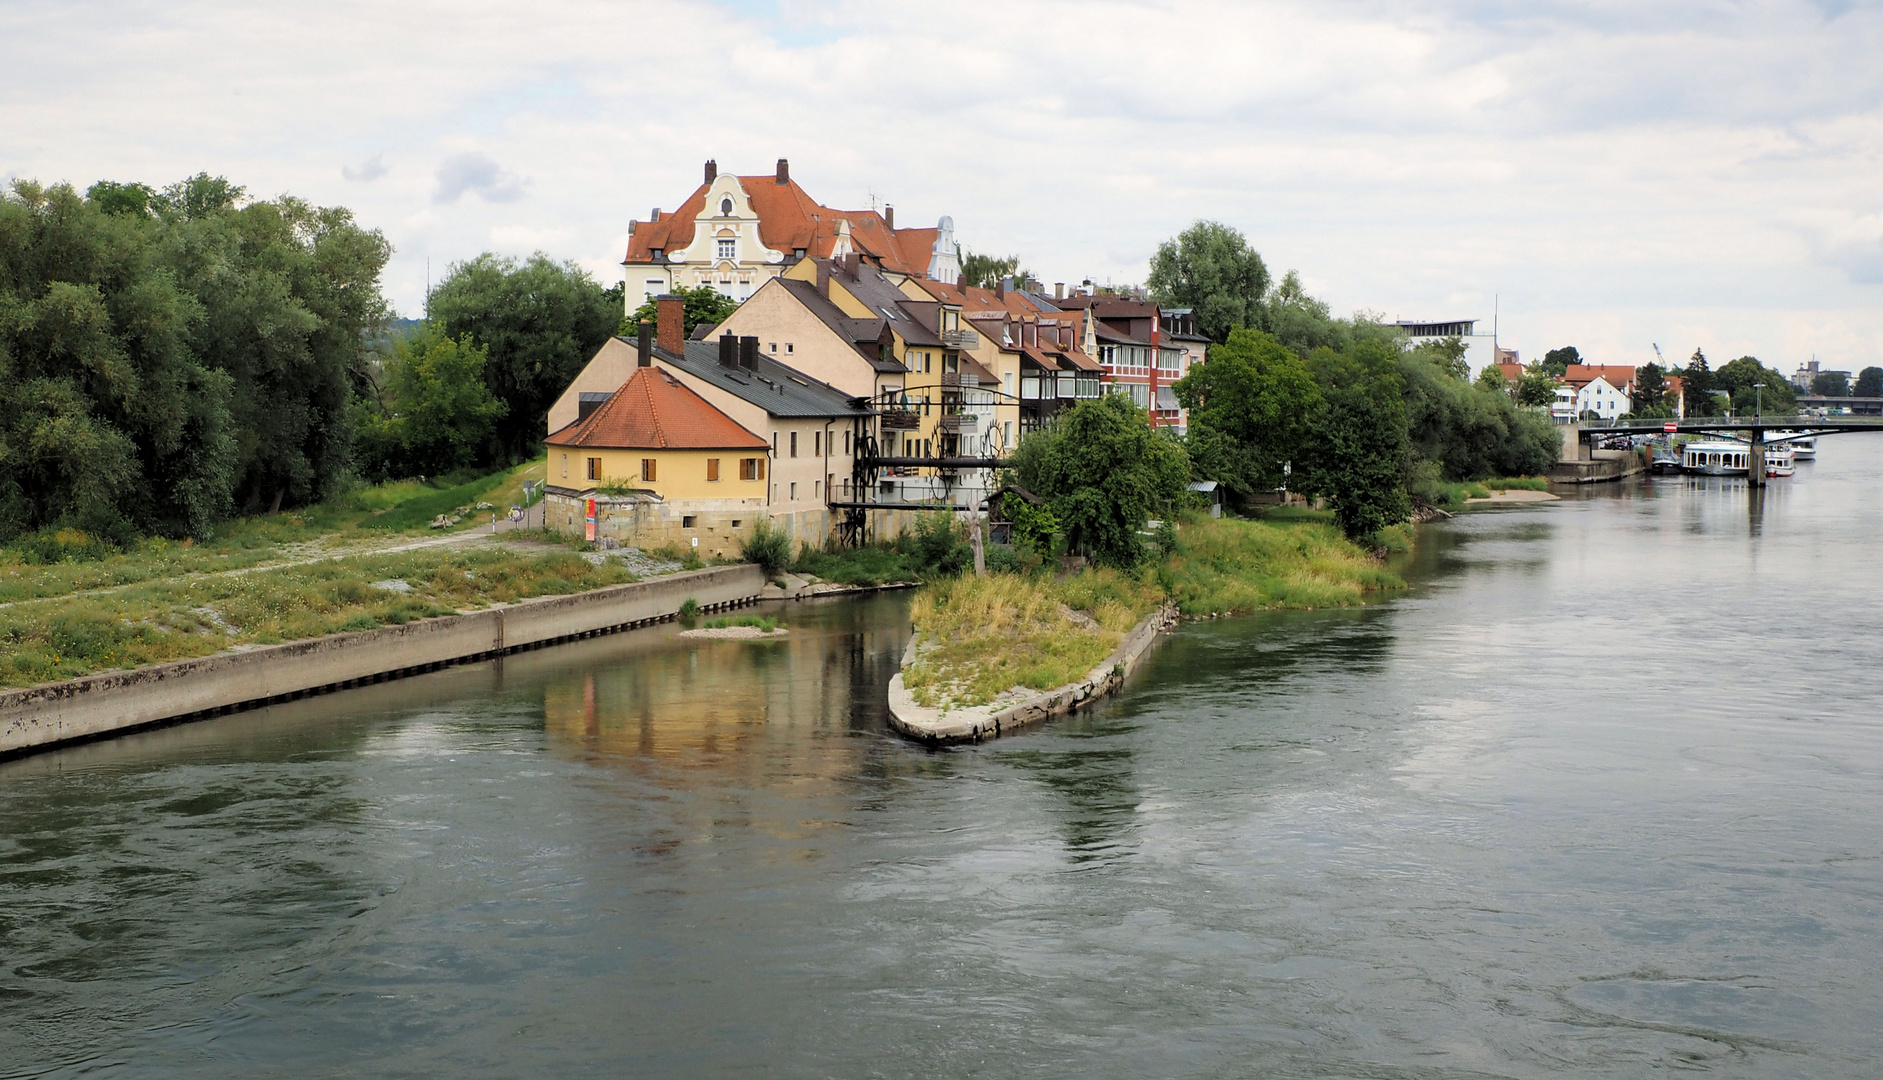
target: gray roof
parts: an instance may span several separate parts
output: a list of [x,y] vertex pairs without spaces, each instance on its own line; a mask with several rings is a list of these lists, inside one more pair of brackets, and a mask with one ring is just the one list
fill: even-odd
[[[802,305],[842,339],[856,347],[861,343],[877,343],[881,337],[886,321],[882,319],[853,318],[848,316],[817,289],[815,283],[781,277],[773,279],[790,292]],[[903,373],[908,370],[903,364],[891,358],[883,359],[872,358],[859,347],[876,371],[886,373]]]
[[853,407],[851,396],[763,355],[757,357],[755,369],[728,368],[720,364],[718,341],[707,342],[688,341],[684,357],[660,349],[655,352],[665,362],[764,409],[772,416],[801,418],[866,416],[870,414],[867,405]]

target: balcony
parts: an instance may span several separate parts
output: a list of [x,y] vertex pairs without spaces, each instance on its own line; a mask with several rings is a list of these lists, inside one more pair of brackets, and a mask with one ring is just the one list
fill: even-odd
[[943,330],[940,335],[943,346],[947,348],[964,349],[973,349],[979,347],[979,335],[977,331],[971,329]]
[[884,430],[917,430],[920,425],[920,416],[917,411],[906,409],[887,409],[880,414],[881,426]]
[[944,415],[939,418],[938,429],[943,432],[972,434],[978,430],[980,417],[974,414],[966,413]]

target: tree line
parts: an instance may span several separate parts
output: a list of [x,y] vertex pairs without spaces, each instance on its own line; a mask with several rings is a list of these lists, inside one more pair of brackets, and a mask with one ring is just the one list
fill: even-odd
[[392,334],[380,276],[392,250],[380,231],[360,227],[346,208],[316,206],[291,196],[257,200],[224,178],[200,174],[166,187],[102,181],[86,190],[17,180],[0,203],[0,540],[69,526],[120,544],[142,535],[206,537],[230,515],[295,507],[330,498],[355,480],[495,467],[520,461],[539,443],[547,408],[622,320],[621,288],[605,289],[574,264],[486,255],[455,266],[431,296],[429,318],[410,333]]

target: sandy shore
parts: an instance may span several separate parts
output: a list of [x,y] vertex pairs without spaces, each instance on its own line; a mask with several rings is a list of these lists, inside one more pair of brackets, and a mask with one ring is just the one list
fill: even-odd
[[769,632],[757,627],[749,626],[735,626],[720,628],[702,628],[683,631],[678,636],[686,638],[735,639],[753,639],[782,637],[789,633],[787,628],[781,627]]

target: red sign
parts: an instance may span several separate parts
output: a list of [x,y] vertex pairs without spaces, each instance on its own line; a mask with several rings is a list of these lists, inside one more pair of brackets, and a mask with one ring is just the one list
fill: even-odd
[[1669,433],[1675,433],[1678,429],[1678,424],[1674,422],[1666,422],[1663,427],[1664,432]]
[[591,542],[597,539],[597,524],[596,501],[592,498],[587,498],[585,502],[586,519],[585,524],[585,539]]

